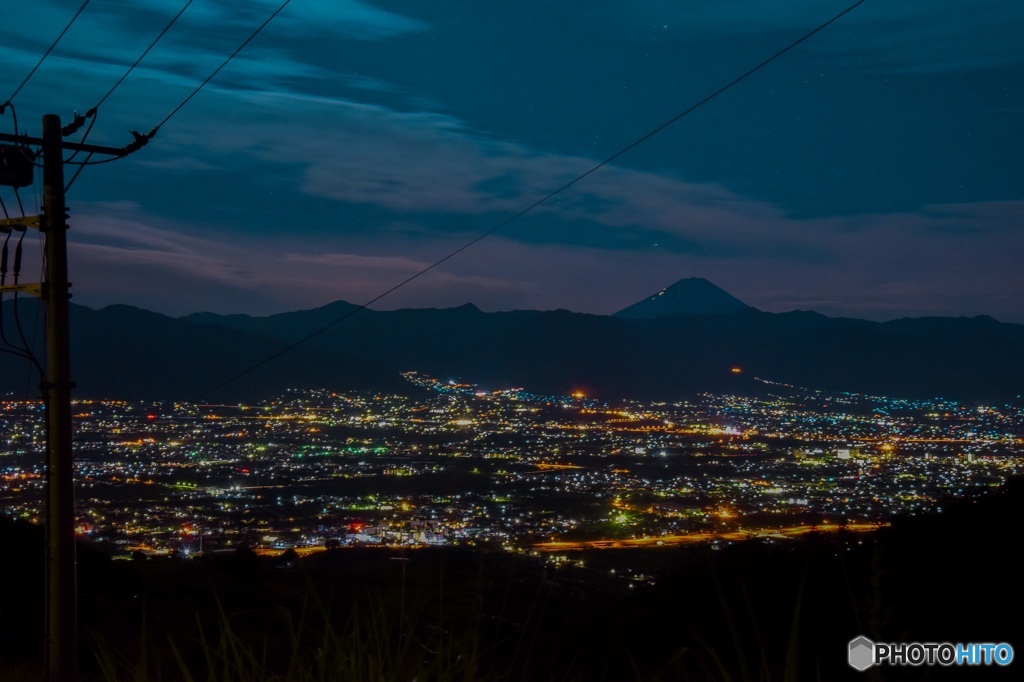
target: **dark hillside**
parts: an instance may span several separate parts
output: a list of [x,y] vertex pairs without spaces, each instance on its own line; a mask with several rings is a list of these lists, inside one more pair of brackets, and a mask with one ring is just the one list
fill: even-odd
[[[949,503],[941,515],[903,519],[873,536],[821,536],[790,544],[738,544],[721,549],[627,550],[579,555],[585,565],[554,568],[508,552],[452,548],[432,550],[338,549],[287,564],[287,557],[262,559],[247,551],[201,561],[176,559],[112,562],[87,546],[80,549],[80,581],[84,671],[96,671],[95,651],[117,652],[124,670],[172,664],[168,636],[195,673],[205,674],[206,648],[220,646],[226,636],[256,656],[269,671],[287,671],[296,656],[315,656],[318,648],[376,669],[386,657],[390,671],[401,676],[427,666],[438,680],[468,674],[472,679],[515,680],[580,679],[635,680],[789,679],[829,680],[848,679],[922,680],[963,679],[962,669],[889,668],[856,678],[845,660],[846,643],[860,634],[878,641],[1010,642],[1020,650],[1020,629],[1009,616],[1024,607],[1015,546],[1016,525],[1024,510],[1024,483],[1015,479],[993,497]],[[31,662],[41,647],[41,538],[38,527],[6,521],[0,525],[4,575],[15,589],[0,620],[0,673]],[[1008,670],[972,669],[970,679],[1013,679],[1013,666]],[[614,567],[655,578],[630,582],[612,578]],[[196,629],[201,622],[206,644]]]

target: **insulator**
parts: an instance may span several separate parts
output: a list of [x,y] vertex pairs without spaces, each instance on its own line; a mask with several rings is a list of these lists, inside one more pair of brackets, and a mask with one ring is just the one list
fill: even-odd
[[157,129],[155,128],[148,134],[142,134],[134,130],[129,130],[135,140],[123,148],[123,155],[127,155],[136,151],[147,144],[151,138],[155,136]]
[[67,125],[62,127],[61,131],[63,138],[72,135],[79,130],[86,120],[86,117],[77,113],[76,111],[72,122]]

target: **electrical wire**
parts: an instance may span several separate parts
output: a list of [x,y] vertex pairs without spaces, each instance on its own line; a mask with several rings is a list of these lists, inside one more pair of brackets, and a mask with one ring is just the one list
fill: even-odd
[[[90,119],[89,125],[79,142],[84,143],[88,138],[96,122],[99,108],[127,78],[184,13],[194,0],[188,0],[182,7],[171,19],[118,80],[83,117],[76,113],[73,123],[65,128],[62,132],[63,136],[68,136],[79,129],[86,119]],[[90,152],[82,163],[73,161],[80,152],[77,150],[64,160],[65,164],[76,163],[79,167],[64,188],[66,194],[79,176],[86,165],[94,165],[90,163],[94,154]],[[123,157],[115,157],[108,160],[115,160]]]
[[[66,165],[71,164],[79,165],[73,175],[64,187],[64,193],[67,194],[73,184],[93,156],[93,152],[89,152],[83,162],[75,162],[74,159],[80,151],[77,150],[62,162]],[[89,126],[79,142],[84,143],[91,132],[97,121],[97,108],[94,107],[90,112],[91,120]],[[116,159],[123,157],[113,157]]]
[[[77,179],[86,165],[95,165],[90,163],[93,154],[91,151],[86,157],[85,161],[76,164],[79,166],[71,178],[65,186],[64,191],[66,195],[69,190]],[[118,159],[122,157],[114,157]]]
[[[118,160],[148,144],[149,140],[156,135],[160,128],[165,124],[208,84],[224,68],[276,17],[290,4],[291,0],[286,0],[258,27],[210,74],[188,95],[176,106],[147,134],[141,134],[136,131],[131,131],[135,140],[123,149],[123,154],[109,158],[96,161],[92,161],[87,157],[86,161],[69,161],[69,163],[82,166],[103,164]],[[163,30],[160,35],[162,36],[191,3],[190,1]],[[95,106],[90,112],[95,116]],[[78,172],[72,180],[77,178]]]
[[122,156],[114,156],[96,161],[69,161],[67,165],[90,166],[101,165],[107,163],[115,162],[125,157]]
[[20,195],[19,189],[16,187],[14,187],[14,191],[17,202],[22,218],[26,216]]
[[[32,343],[25,345],[30,354],[31,363],[38,372],[41,380],[46,377],[45,373],[38,358],[35,354],[34,350],[37,346],[39,331],[39,318],[41,310],[45,310],[45,307],[38,300],[35,305],[35,314],[31,329],[32,329]],[[25,399],[27,400],[31,389],[32,371],[34,367],[30,366],[27,373],[26,378]],[[16,317],[19,321],[21,319]]]
[[51,44],[44,54],[3,105],[0,105],[0,113],[5,106],[9,105],[31,78],[70,28],[75,22],[91,0],[86,0],[81,6],[58,36]]
[[[4,320],[2,291],[0,291],[0,341],[5,345],[0,347],[0,351],[28,360],[32,363],[42,376],[46,375],[38,359],[30,349],[25,338],[18,315],[18,295],[16,290],[13,296],[13,311],[15,318],[15,324],[22,342],[20,346],[7,338]],[[0,257],[0,284],[6,281],[10,240],[13,230],[7,233],[2,248],[2,257]],[[14,283],[18,283],[20,275],[21,245],[26,231],[23,227],[15,253],[15,263],[13,271]]]
[[434,269],[525,215],[672,125],[733,87],[848,14],[868,0],[859,0],[770,56],[678,114],[648,132],[541,198],[472,239],[453,251],[366,302],[352,309],[340,317],[243,370],[232,375],[223,381],[197,394],[194,399],[201,398],[243,377],[311,340]]
[[[46,255],[45,240],[43,234],[45,230],[39,229],[36,232],[39,249],[40,263],[39,282],[44,282],[47,280],[46,273],[47,259]],[[33,192],[34,205],[38,207],[37,215],[41,216],[44,212],[40,195],[43,183],[43,170],[38,170],[34,177],[34,181],[32,186]]]
[[[90,120],[89,126],[79,141],[80,144],[84,144],[91,133],[97,121],[97,111],[94,107],[87,116]],[[63,160],[63,164],[68,164],[73,162],[75,158],[80,152],[80,150],[75,150],[71,155]],[[86,162],[93,155],[91,152],[87,155]],[[76,123],[78,118],[76,113]]]
[[185,4],[171,20],[167,23],[163,29],[129,68],[120,78],[94,106],[90,111],[95,112],[124,81],[177,21],[188,8],[192,4],[193,0],[188,0]]
[[[66,137],[76,132],[84,124],[87,119],[92,119],[89,127],[79,142],[84,143],[90,134],[95,123],[98,110],[103,104],[127,78],[184,13],[194,0],[188,0],[170,20],[140,55],[105,94],[101,97],[99,101],[82,116],[76,112],[72,123],[62,129],[62,134]],[[77,151],[64,161],[65,164],[70,163],[79,152]],[[83,165],[87,165],[92,156],[91,152]],[[71,183],[67,183],[69,188]]]
[[[14,343],[7,338],[3,315],[3,296],[0,290],[0,341],[8,347],[0,347],[0,351],[29,360],[42,377],[47,376],[41,363],[33,351],[28,341],[21,323],[19,309],[19,296],[16,288],[13,294],[13,312],[15,320],[15,325],[21,345]],[[23,226],[19,230],[21,234],[15,247],[12,272],[14,285],[18,284],[20,280],[24,238],[27,232],[27,227]],[[9,241],[15,229],[11,229],[6,235],[0,254],[0,284],[5,284],[8,272]],[[13,187],[22,219],[26,217],[18,187]],[[6,205],[0,199],[0,206],[3,210],[5,218],[10,218]],[[38,317],[39,310],[37,306],[36,312]],[[35,182],[32,188],[35,192]]]
[[[45,371],[29,344],[22,325],[19,309],[19,297],[17,289],[13,296],[13,309],[16,329],[21,343],[20,349],[24,351],[43,377],[47,376]],[[20,274],[20,265],[22,250],[22,246],[27,230],[24,230],[19,239],[16,249],[14,278],[17,285]]]
[[[86,119],[91,119],[89,126],[79,142],[84,143],[95,125],[98,109],[127,78],[184,13],[194,0],[187,0],[180,10],[175,14],[154,39],[116,82],[84,116],[75,115],[73,123],[65,127],[61,134],[67,136],[77,131]],[[75,15],[32,70],[4,105],[0,106],[0,114],[10,105],[14,123],[15,135],[19,134],[16,112],[12,101],[31,77],[88,4],[90,0],[86,0]],[[272,19],[288,4],[288,0],[235,51],[226,61],[183,102],[163,120],[165,122],[207,83]],[[79,165],[79,167],[64,188],[65,193],[70,189],[86,165],[94,165],[124,158],[119,156],[92,163],[93,153],[89,153],[84,161],[80,162],[73,161],[79,152],[75,151],[71,156],[64,160],[65,164]],[[155,128],[148,136],[136,136],[136,145],[133,150],[130,145],[125,150],[133,151],[144,145],[157,132]]]
[[11,113],[13,121],[13,132],[15,136],[19,135],[18,122],[15,105],[9,101],[5,104],[0,106],[0,115],[4,114],[8,106],[11,110]]
[[236,49],[226,60],[222,63],[197,87],[181,102],[159,123],[154,128],[151,137],[161,127],[165,124],[196,95],[224,68],[274,19],[290,4],[291,0],[284,0],[280,6],[243,42]]

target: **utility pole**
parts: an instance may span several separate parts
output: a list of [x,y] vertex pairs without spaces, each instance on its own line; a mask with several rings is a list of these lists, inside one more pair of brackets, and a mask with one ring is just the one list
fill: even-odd
[[59,116],[50,114],[43,117],[43,200],[41,228],[45,236],[46,278],[44,293],[47,315],[47,360],[48,376],[43,379],[47,437],[47,495],[46,518],[47,561],[47,661],[49,682],[74,681],[77,677],[77,598],[71,395],[69,310],[70,284],[68,280],[67,231],[61,123]]
[[[47,316],[47,367],[41,383],[45,409],[47,441],[46,458],[46,679],[50,682],[77,682],[78,646],[75,513],[72,423],[69,314],[70,284],[68,280],[67,233],[63,150],[70,150],[119,157],[123,157],[144,145],[151,136],[135,135],[136,141],[122,149],[62,141],[64,132],[59,115],[49,114],[42,118],[42,139],[0,133],[0,142],[12,142],[16,147],[0,146],[0,151],[27,150],[29,145],[39,145],[43,160],[43,199],[42,216],[0,220],[0,230],[38,228],[45,236],[45,283],[0,286],[0,293],[9,289],[41,296],[45,301]],[[24,180],[19,172],[0,176],[0,184],[23,186]]]

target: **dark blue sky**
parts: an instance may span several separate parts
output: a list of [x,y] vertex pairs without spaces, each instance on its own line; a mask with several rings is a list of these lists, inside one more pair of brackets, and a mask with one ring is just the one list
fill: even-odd
[[[87,168],[70,190],[72,278],[77,302],[95,307],[119,301],[177,315],[202,310],[263,314],[345,300],[361,304],[491,228],[663,123],[851,4],[829,0],[638,2],[374,2],[355,0],[294,0],[240,55],[167,123],[147,148],[119,162]],[[886,319],[904,316],[989,314],[1006,321],[1024,322],[1021,261],[1024,236],[1024,4],[994,0],[871,0],[700,109],[531,212],[373,307],[440,307],[472,302],[487,310],[526,308],[613,312],[684,277],[704,276],[751,305],[768,310],[814,309],[827,314]],[[89,142],[120,146],[161,120],[280,4],[280,0],[194,0],[181,19],[101,108]],[[14,101],[21,127],[36,135],[42,114],[88,110],[112,86],[187,0],[93,0]],[[9,97],[82,3],[78,0],[37,0],[0,5],[0,97]],[[15,204],[11,189],[0,190],[8,208]],[[14,130],[9,111],[0,129]]]

